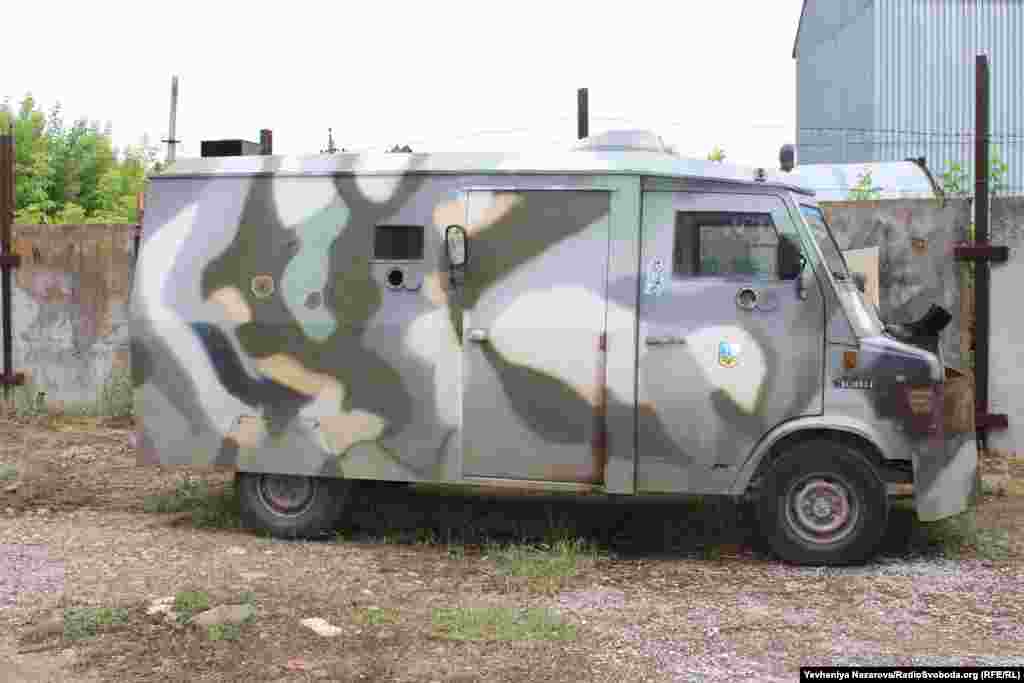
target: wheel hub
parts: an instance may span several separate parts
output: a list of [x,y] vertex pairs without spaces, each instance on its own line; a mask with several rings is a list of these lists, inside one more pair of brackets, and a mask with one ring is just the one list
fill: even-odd
[[268,509],[281,516],[296,516],[303,513],[312,503],[315,493],[315,483],[311,477],[287,475],[263,475],[260,479],[258,489],[260,497]]
[[851,503],[851,498],[848,488],[841,483],[818,478],[811,478],[796,486],[791,491],[787,507],[787,515],[790,519],[791,528],[800,536],[815,543],[834,543],[847,535],[852,529],[857,517],[857,511]]

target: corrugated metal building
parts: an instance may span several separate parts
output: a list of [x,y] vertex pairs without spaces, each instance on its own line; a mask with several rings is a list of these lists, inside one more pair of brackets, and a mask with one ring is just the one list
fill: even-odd
[[989,55],[991,79],[991,131],[996,152],[1008,166],[1007,189],[1016,193],[1024,193],[1024,0],[805,0],[792,55],[797,63],[797,163],[855,163],[925,157],[929,167],[940,176],[950,162],[959,161],[968,173],[968,183],[973,183],[975,80],[975,59],[977,54]]

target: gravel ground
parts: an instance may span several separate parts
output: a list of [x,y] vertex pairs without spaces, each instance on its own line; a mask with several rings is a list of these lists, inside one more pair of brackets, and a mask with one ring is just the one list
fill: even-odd
[[[787,566],[726,538],[714,559],[700,559],[700,546],[657,550],[645,549],[582,560],[576,573],[551,592],[509,588],[494,559],[475,546],[453,554],[444,542],[409,545],[353,540],[324,543],[286,543],[239,530],[197,528],[189,514],[145,514],[142,502],[153,493],[173,491],[181,473],[135,468],[124,431],[72,425],[45,429],[0,425],[0,462],[19,469],[0,516],[0,680],[7,681],[411,681],[726,681],[742,676],[757,681],[794,681],[800,665],[1024,665],[1024,584],[1020,548],[1024,547],[1024,490],[1010,484],[1005,495],[988,497],[978,511],[978,525],[1006,534],[1008,552],[994,560],[966,550],[954,557],[892,550],[870,565],[842,569]],[[460,642],[442,639],[430,627],[434,609],[458,605],[549,607],[578,629],[574,641]],[[495,532],[539,505],[377,491],[368,507],[355,514],[379,540],[404,524],[414,531],[446,510],[464,511],[474,523]],[[228,604],[244,591],[255,596],[256,619],[239,641],[211,643],[193,629],[175,627],[145,615],[151,601],[184,590],[204,590],[216,604]],[[31,644],[26,634],[69,606],[123,607],[131,616],[126,625],[81,642],[43,641],[44,651],[18,653]],[[341,629],[338,639],[322,639],[300,625],[307,618],[321,618]],[[565,508],[584,521],[602,513],[596,503]],[[647,506],[630,512],[643,525],[661,510]],[[368,622],[365,613],[373,606],[392,616],[384,623]],[[1002,468],[1019,480],[1024,460]]]

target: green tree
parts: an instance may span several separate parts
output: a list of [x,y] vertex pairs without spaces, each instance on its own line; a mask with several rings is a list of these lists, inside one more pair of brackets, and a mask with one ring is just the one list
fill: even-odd
[[16,146],[16,221],[20,223],[131,223],[137,220],[136,195],[143,191],[148,175],[163,170],[158,158],[160,149],[145,135],[139,143],[119,152],[112,143],[113,124],[108,120],[102,128],[99,122],[82,117],[66,128],[60,103],[55,104],[47,114],[42,113],[30,92],[22,100],[17,108],[13,108],[9,96],[0,106],[0,129],[5,133],[13,127]]
[[712,161],[719,162],[723,162],[726,158],[725,151],[716,145],[711,152],[707,155],[707,160]]
[[880,198],[880,193],[878,189],[873,186],[872,174],[870,170],[865,168],[864,172],[858,176],[858,181],[848,194],[848,199],[853,201],[876,200]]

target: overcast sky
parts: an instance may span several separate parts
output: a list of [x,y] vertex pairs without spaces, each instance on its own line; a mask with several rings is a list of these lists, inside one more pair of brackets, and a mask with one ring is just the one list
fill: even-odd
[[802,0],[737,0],[611,3],[543,2],[493,2],[243,3],[207,1],[81,3],[61,1],[37,4],[20,2],[4,9],[3,62],[0,93],[17,103],[30,90],[45,111],[60,100],[67,123],[81,116],[111,122],[117,146],[137,142],[144,132],[159,140],[167,135],[172,74],[180,77],[177,126],[180,156],[198,156],[200,140],[230,138],[258,141],[260,128],[273,129],[275,153],[312,153],[326,147],[329,126],[339,147],[369,149],[408,143],[417,151],[504,150],[571,145],[576,133],[576,88],[589,87],[592,134],[611,128],[651,128],[685,155],[702,157],[719,144],[732,162],[777,168],[778,148],[795,137],[795,61],[790,57]]

